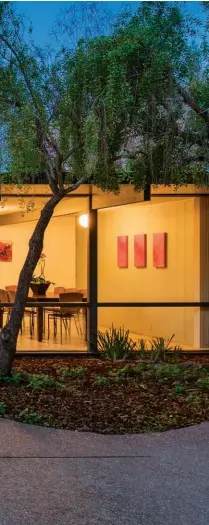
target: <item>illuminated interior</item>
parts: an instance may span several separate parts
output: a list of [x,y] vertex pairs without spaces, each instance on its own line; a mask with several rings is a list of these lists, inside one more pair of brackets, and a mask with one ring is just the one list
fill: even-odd
[[[114,197],[105,195],[105,205],[98,210],[98,302],[188,302],[206,300],[203,283],[203,258],[207,257],[201,250],[202,243],[207,243],[207,226],[202,219],[209,197],[183,196],[176,194],[171,198],[167,190],[157,188],[148,202],[137,202],[115,205]],[[56,285],[50,285],[47,293],[53,293],[55,287],[78,290],[87,290],[88,244],[88,213],[89,207],[88,196],[78,195],[75,199],[65,198],[57,207],[46,232],[44,244],[45,262],[45,276]],[[100,307],[98,311],[98,328],[102,330],[108,329],[112,326],[128,328],[135,339],[145,338],[149,341],[157,337],[168,339],[173,335],[173,343],[189,349],[209,347],[207,339],[208,325],[203,323],[201,310],[197,307],[176,307],[170,308],[148,307],[133,308],[129,307]],[[11,195],[3,201],[3,206],[0,210],[0,242],[12,242],[12,262],[0,262],[0,289],[17,284],[19,274],[27,254],[28,244],[41,210],[49,196],[38,197],[28,196],[20,199]],[[42,342],[37,341],[36,328],[32,337],[26,320],[18,341],[18,350],[87,350],[87,343],[83,332],[78,335],[75,324],[72,323],[71,334],[64,332],[62,343],[60,343],[59,325],[55,337],[52,328],[48,337],[46,326]],[[157,268],[153,266],[153,233],[167,233],[167,259],[165,268]],[[134,235],[147,234],[146,267],[136,267],[134,260]],[[119,236],[128,236],[128,267],[119,268],[117,261],[117,240]],[[101,193],[95,197],[95,202],[101,203]],[[108,208],[108,198],[111,204]]]

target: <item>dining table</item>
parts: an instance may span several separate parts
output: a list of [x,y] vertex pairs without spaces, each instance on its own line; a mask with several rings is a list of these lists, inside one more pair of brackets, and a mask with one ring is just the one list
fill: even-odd
[[[46,302],[52,302],[59,303],[60,299],[58,294],[53,293],[55,292],[48,292],[44,295],[34,294],[31,293],[33,292],[29,292],[27,303]],[[47,308],[47,303],[45,307],[41,306],[37,306],[36,310],[37,320],[37,338],[38,342],[42,342],[43,341],[44,329],[44,308]],[[85,340],[87,340],[87,308],[84,307],[83,310],[85,321]],[[87,302],[87,298],[85,297],[84,296],[82,302]],[[51,307],[49,308],[53,308],[53,306]]]

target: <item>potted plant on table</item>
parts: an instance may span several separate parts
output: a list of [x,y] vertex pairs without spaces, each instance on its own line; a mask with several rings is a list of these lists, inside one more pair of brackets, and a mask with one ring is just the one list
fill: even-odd
[[45,268],[45,263],[46,255],[42,252],[38,263],[40,266],[40,274],[37,278],[34,274],[30,283],[30,287],[34,295],[45,295],[48,288],[49,288],[50,284],[56,284],[46,279],[44,274]]

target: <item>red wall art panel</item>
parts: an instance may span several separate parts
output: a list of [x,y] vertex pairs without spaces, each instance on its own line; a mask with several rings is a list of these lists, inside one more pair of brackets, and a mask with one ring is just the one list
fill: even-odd
[[127,268],[128,266],[128,236],[118,236],[117,239],[117,263],[119,268]]
[[153,266],[157,268],[165,268],[167,264],[167,234],[165,233],[154,233],[153,236]]
[[147,235],[145,234],[139,234],[134,236],[134,264],[136,268],[142,268],[146,267],[147,251]]
[[0,262],[11,262],[12,260],[12,243],[8,241],[0,241]]

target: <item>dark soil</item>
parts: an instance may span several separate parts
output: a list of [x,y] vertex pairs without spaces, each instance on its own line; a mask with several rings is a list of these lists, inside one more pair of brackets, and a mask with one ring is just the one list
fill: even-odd
[[[37,388],[28,387],[28,383],[24,381],[19,385],[10,382],[6,382],[0,379],[0,409],[5,404],[5,413],[1,416],[21,421],[59,428],[81,431],[90,431],[104,433],[138,433],[152,431],[161,431],[194,425],[209,420],[209,386],[199,386],[197,382],[198,378],[204,376],[209,383],[209,356],[200,358],[188,357],[190,361],[208,364],[208,372],[203,370],[203,365],[198,367],[193,366],[182,368],[180,375],[174,377],[169,372],[163,376],[158,377],[156,373],[157,367],[144,366],[144,370],[139,371],[137,362],[113,362],[96,359],[50,358],[32,358],[16,359],[14,365],[15,371],[22,370],[30,374],[47,374],[56,381],[63,383],[64,389],[56,383],[52,386]],[[71,371],[76,367],[84,367],[85,371],[79,368],[77,376],[63,377],[59,371],[60,367]],[[126,365],[131,365],[131,369],[121,376],[120,371]],[[20,415],[21,411],[28,409],[27,415]]]

